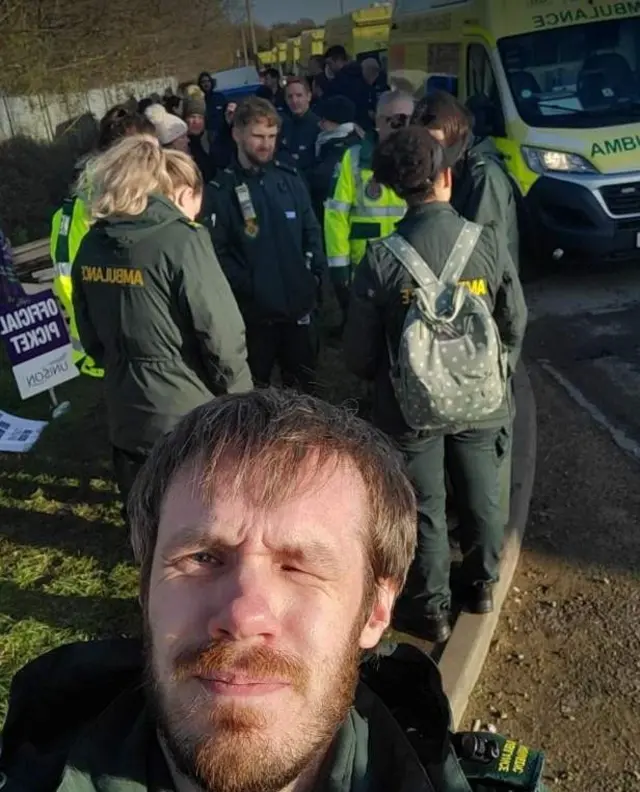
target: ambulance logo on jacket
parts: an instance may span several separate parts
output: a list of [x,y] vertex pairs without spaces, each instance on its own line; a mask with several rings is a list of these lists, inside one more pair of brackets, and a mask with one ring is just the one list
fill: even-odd
[[379,200],[382,194],[382,188],[380,184],[376,182],[374,178],[371,178],[367,184],[365,190],[365,194],[367,198],[374,201]]

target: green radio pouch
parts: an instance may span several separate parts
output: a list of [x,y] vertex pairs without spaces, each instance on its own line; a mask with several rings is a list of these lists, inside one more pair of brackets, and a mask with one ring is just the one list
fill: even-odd
[[542,752],[531,749],[519,742],[500,735],[486,732],[462,732],[452,735],[452,743],[459,766],[473,792],[546,792],[542,782],[542,773],[544,762],[544,756]]

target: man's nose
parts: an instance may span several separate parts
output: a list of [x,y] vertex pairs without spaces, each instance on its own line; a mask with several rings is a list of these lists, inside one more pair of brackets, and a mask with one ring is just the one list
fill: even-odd
[[277,584],[272,578],[266,565],[259,560],[249,561],[240,561],[225,576],[218,594],[218,602],[214,612],[209,621],[209,634],[213,637],[224,637],[238,640],[262,637],[269,638],[279,635],[280,629],[277,604]]

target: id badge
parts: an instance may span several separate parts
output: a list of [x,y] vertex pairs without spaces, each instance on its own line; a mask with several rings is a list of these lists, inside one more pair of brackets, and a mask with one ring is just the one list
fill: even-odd
[[249,189],[245,183],[235,186],[235,191],[238,199],[245,224],[249,221],[254,221],[258,218],[254,208]]

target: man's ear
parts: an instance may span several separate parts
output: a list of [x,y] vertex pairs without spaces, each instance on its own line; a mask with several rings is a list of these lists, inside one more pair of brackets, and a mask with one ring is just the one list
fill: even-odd
[[396,584],[389,580],[382,580],[377,583],[375,596],[368,619],[361,632],[359,643],[360,648],[364,650],[374,648],[379,642],[383,634],[390,624],[395,600],[398,592]]

